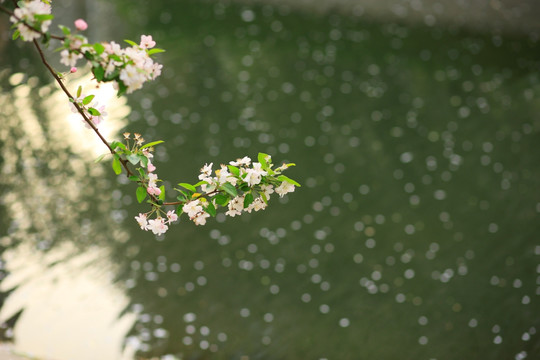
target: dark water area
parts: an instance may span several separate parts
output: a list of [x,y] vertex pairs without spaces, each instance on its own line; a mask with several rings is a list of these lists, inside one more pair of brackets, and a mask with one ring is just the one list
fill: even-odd
[[[232,218],[219,215],[200,228],[183,218],[162,237],[139,231],[133,216],[141,211],[130,185],[102,173],[92,175],[93,160],[82,157],[90,189],[93,177],[102,179],[95,192],[101,194],[100,203],[87,193],[88,211],[80,216],[93,225],[90,237],[68,228],[61,232],[66,242],[106,248],[114,265],[114,282],[130,299],[124,313],[137,313],[137,320],[124,341],[138,350],[138,358],[187,359],[532,359],[540,356],[540,314],[538,304],[540,292],[540,77],[539,44],[533,38],[471,33],[454,29],[375,22],[331,12],[323,16],[276,7],[193,1],[117,1],[117,10],[126,32],[112,37],[135,39],[142,33],[151,35],[166,52],[158,58],[164,65],[163,76],[127,98],[131,110],[125,130],[142,133],[147,141],[166,140],[157,150],[155,163],[169,190],[178,182],[194,182],[204,163],[220,164],[247,155],[255,159],[257,152],[272,154],[274,162],[289,161],[298,164],[288,172],[304,186],[280,199],[272,198],[266,211]],[[129,235],[112,235],[114,226]]]

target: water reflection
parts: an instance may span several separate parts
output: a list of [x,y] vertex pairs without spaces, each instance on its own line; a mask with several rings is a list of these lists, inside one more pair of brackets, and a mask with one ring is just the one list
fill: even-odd
[[[0,314],[0,320],[16,319],[16,327],[7,331],[7,337],[15,339],[15,348],[18,352],[49,359],[88,358],[119,359],[123,351],[123,338],[134,322],[133,315],[119,316],[128,300],[119,289],[111,287],[116,268],[110,263],[110,249],[108,242],[126,242],[128,233],[117,226],[122,214],[111,207],[110,184],[103,167],[92,163],[98,145],[77,118],[71,116],[64,96],[51,85],[42,86],[36,77],[27,78],[23,73],[15,73],[2,81],[4,88],[0,97],[1,116],[2,168],[0,179],[2,186],[2,206],[6,215],[2,220],[2,278],[1,291],[9,295],[3,304]],[[117,121],[110,121],[104,132],[117,132],[122,125],[121,117],[130,112],[124,101],[114,99],[112,87],[100,87],[97,95],[102,103],[107,103]],[[89,83],[88,76],[65,84],[70,87]],[[97,212],[108,215],[97,220],[92,217]]]
[[[131,300],[124,310],[138,315],[125,343],[139,350],[139,357],[216,358],[314,358],[435,358],[534,358],[539,352],[535,301],[539,294],[538,281],[539,179],[539,63],[535,56],[538,46],[533,36],[519,38],[496,35],[474,35],[453,29],[369,23],[361,18],[331,13],[323,17],[272,7],[214,3],[162,1],[161,6],[119,1],[119,10],[133,28],[127,39],[138,36],[142,24],[168,51],[162,58],[166,69],[161,80],[131,98],[130,131],[140,131],[145,138],[167,140],[156,155],[160,176],[173,181],[195,180],[200,165],[210,161],[217,163],[260,151],[300,165],[290,171],[306,185],[299,191],[274,203],[264,214],[250,214],[237,220],[220,217],[202,229],[183,222],[164,237],[148,238],[131,219],[122,226],[133,230],[128,241],[110,243],[117,280]],[[131,188],[115,190],[109,203],[121,213],[136,214]],[[103,211],[96,211],[92,218],[103,219]]]

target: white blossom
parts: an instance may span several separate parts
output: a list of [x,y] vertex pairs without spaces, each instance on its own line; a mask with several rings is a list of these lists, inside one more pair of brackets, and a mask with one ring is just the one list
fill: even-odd
[[206,219],[210,216],[208,213],[204,212],[199,212],[193,219],[195,225],[205,225],[206,223]]
[[240,159],[235,160],[237,161],[232,161],[228,164],[235,166],[249,166],[251,162],[251,159],[248,157],[246,156]]
[[292,184],[286,181],[283,181],[280,186],[279,186],[275,189],[276,193],[280,195],[280,197],[282,197],[286,194],[295,190],[295,186]]
[[203,209],[201,205],[200,204],[200,200],[197,199],[185,204],[183,207],[183,212],[188,214],[191,220],[192,219],[197,216],[197,214],[203,211]]
[[155,235],[159,235],[164,233],[168,230],[168,226],[166,224],[164,219],[160,217],[161,218],[152,219],[148,221],[148,224],[147,229],[152,231]]

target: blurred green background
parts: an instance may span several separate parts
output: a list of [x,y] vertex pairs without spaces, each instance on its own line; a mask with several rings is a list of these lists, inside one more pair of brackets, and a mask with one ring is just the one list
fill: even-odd
[[[95,165],[88,154],[77,154],[57,143],[30,152],[14,144],[31,135],[18,125],[3,129],[2,147],[13,149],[15,169],[2,169],[2,243],[5,249],[29,242],[42,252],[69,241],[83,252],[90,247],[105,247],[114,266],[114,283],[130,298],[125,313],[135,312],[138,318],[124,341],[137,348],[139,358],[226,359],[530,359],[540,356],[539,313],[540,114],[539,37],[523,12],[522,26],[493,27],[496,22],[453,23],[443,7],[440,22],[425,16],[408,17],[344,4],[322,8],[276,2],[238,3],[227,1],[120,1],[59,7],[60,18],[87,17],[91,41],[137,39],[142,34],[152,34],[159,47],[168,50],[158,57],[164,67],[163,76],[127,98],[130,109],[126,130],[142,133],[146,140],[166,140],[157,150],[155,164],[169,189],[177,182],[195,182],[201,165],[224,163],[245,155],[255,158],[258,151],[273,155],[274,162],[291,161],[298,165],[288,173],[304,185],[282,199],[273,198],[267,211],[227,219],[222,215],[197,228],[185,218],[160,238],[139,230],[133,218],[141,209],[134,199],[134,187],[114,178],[108,164]],[[37,159],[37,176],[54,195],[39,204],[53,217],[44,224],[23,226],[14,218],[10,195],[28,205],[20,185],[36,186],[36,178],[23,178],[27,158]],[[11,73],[24,72],[42,86],[51,81],[30,46],[3,41],[1,60],[3,92],[17,90],[8,80]],[[59,173],[78,181],[74,188],[85,189],[74,204],[66,194]],[[35,86],[30,95],[36,110],[47,106],[47,99]],[[72,167],[75,160],[89,170],[80,178]],[[67,205],[72,223],[56,210]]]

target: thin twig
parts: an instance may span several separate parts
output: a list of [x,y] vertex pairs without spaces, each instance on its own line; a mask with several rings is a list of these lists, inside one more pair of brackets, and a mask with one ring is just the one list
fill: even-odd
[[[38,52],[43,63],[55,79],[60,86],[63,91],[69,99],[73,100],[73,104],[86,123],[88,124],[113,155],[117,153],[112,148],[107,141],[99,131],[95,125],[88,117],[82,108],[75,100],[60,78],[52,67],[47,61],[41,48],[37,40],[32,40]],[[120,158],[119,160],[127,172],[128,176],[134,175],[127,165],[127,161]]]

